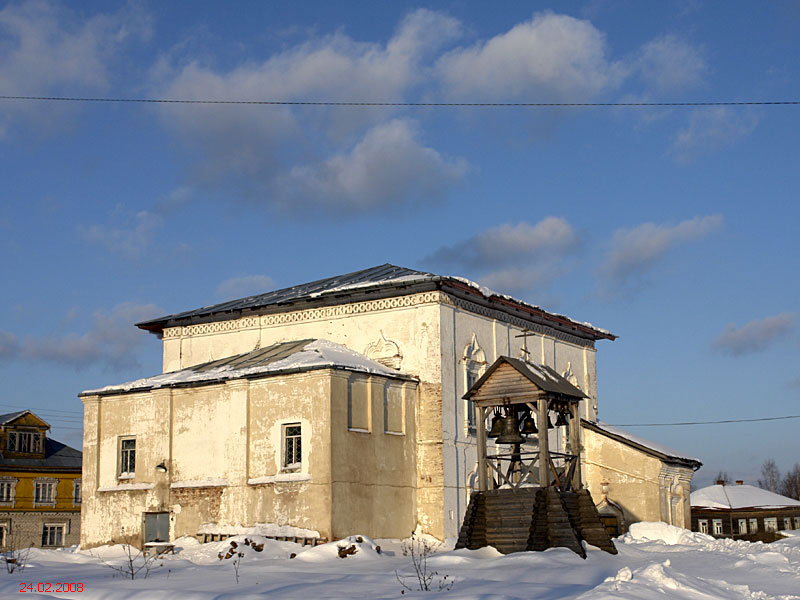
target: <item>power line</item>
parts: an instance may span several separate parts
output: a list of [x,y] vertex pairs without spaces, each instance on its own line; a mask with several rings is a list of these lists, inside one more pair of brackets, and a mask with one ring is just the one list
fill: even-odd
[[222,105],[252,105],[297,106],[362,107],[530,107],[534,108],[557,107],[589,108],[594,107],[693,107],[716,106],[757,106],[800,105],[800,101],[721,101],[699,102],[552,102],[384,102],[362,101],[300,101],[266,100],[225,100],[191,99],[135,98],[111,98],[44,96],[22,96],[0,95],[0,100],[46,101],[112,103],[181,104]]
[[669,426],[699,425],[716,424],[741,423],[750,422],[771,421],[791,419],[799,419],[800,415],[789,415],[787,416],[773,417],[746,419],[736,419],[709,421],[680,422],[666,423],[641,423],[635,424],[631,423],[623,424],[614,424],[611,426],[622,427],[646,427]]

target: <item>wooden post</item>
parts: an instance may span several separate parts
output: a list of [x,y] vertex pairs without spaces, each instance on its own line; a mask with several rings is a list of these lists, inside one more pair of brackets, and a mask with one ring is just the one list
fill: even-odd
[[478,418],[477,427],[477,444],[478,466],[478,487],[479,491],[488,491],[486,455],[487,451],[486,432],[486,409],[483,407],[477,407]]
[[579,403],[570,403],[570,419],[569,423],[570,433],[570,453],[576,456],[576,464],[573,472],[572,489],[576,491],[582,488],[581,475],[581,456],[580,458],[581,448],[580,434],[581,432]]
[[549,403],[547,398],[542,397],[537,400],[537,418],[539,445],[539,485],[542,487],[547,487],[550,481],[549,470],[550,457],[549,456],[549,446],[547,422]]

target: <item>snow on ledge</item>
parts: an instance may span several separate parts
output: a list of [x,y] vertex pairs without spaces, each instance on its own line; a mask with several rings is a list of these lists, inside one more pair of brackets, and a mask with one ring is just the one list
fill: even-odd
[[275,483],[311,481],[313,477],[308,473],[282,473],[275,475],[248,479],[247,483],[250,485],[271,484]]
[[226,487],[230,485],[228,480],[223,478],[208,478],[210,479],[189,480],[185,480],[173,482],[170,486],[171,489],[190,488],[215,487]]
[[124,484],[119,484],[114,486],[104,487],[98,488],[97,492],[107,492],[128,491],[145,490],[149,490],[154,488],[154,484],[150,483],[126,483]]
[[318,531],[286,525],[279,525],[272,523],[257,523],[253,526],[231,525],[212,523],[205,523],[200,526],[198,530],[198,534],[227,535],[260,535],[266,537],[287,537],[310,538],[317,538],[321,537]]

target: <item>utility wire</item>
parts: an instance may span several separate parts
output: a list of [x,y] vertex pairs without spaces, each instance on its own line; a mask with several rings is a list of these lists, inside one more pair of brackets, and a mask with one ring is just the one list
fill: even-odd
[[624,427],[647,427],[670,426],[698,425],[717,424],[740,423],[750,422],[771,421],[791,419],[799,419],[800,415],[789,415],[787,416],[774,417],[743,419],[738,419],[707,421],[682,422],[664,423],[642,423],[610,424],[611,426]]
[[0,100],[49,101],[74,102],[123,103],[178,104],[233,105],[321,106],[344,107],[573,107],[577,108],[594,107],[691,107],[714,106],[755,106],[800,105],[800,101],[721,101],[699,102],[587,102],[583,103],[555,102],[418,102],[320,101],[244,100],[176,99],[148,98],[111,98],[44,96],[22,96],[0,95]]

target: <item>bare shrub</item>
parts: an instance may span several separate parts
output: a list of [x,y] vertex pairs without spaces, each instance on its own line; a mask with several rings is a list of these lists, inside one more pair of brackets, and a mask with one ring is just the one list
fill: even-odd
[[430,570],[428,566],[428,557],[439,549],[442,543],[438,542],[431,543],[427,538],[417,536],[416,532],[412,532],[408,540],[403,541],[401,548],[403,555],[410,557],[414,570],[414,574],[401,576],[395,570],[396,578],[403,588],[401,594],[406,591],[449,591],[456,581],[448,575],[439,575],[438,571]]
[[27,563],[30,547],[22,545],[20,536],[16,533],[16,527],[8,532],[8,536],[6,542],[6,549],[2,554],[8,574],[23,571]]

